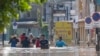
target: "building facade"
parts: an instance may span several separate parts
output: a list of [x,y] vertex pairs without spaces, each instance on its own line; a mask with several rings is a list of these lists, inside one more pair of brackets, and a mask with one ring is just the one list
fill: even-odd
[[59,21],[67,21],[72,20],[72,18],[70,14],[71,8],[74,9],[75,9],[75,5],[74,7],[75,3],[75,1],[64,1],[66,0],[63,1],[61,0],[61,2],[59,3],[60,0],[58,1],[59,0],[55,0],[55,2],[53,3],[46,3],[45,6],[45,13],[44,11],[45,15],[46,16],[44,16],[47,22],[48,20],[49,22],[50,17],[51,19],[52,17],[54,22]]
[[91,42],[91,39],[95,37],[95,29],[94,28],[89,30],[89,33],[88,32],[87,28],[86,30],[85,27],[85,21],[86,17],[91,17],[95,11],[94,3],[93,0],[77,0],[79,5],[78,8],[79,13],[78,11],[79,20],[79,24],[78,22],[79,26],[79,35],[80,41],[81,43],[85,43],[85,45],[88,41],[88,34],[91,34],[90,35],[89,37],[90,39]]
[[[40,9],[41,11],[40,12],[40,16],[42,19],[43,11],[43,7],[36,4],[32,4],[32,9],[29,11],[24,12],[20,12],[20,15],[19,20],[13,21],[15,22],[16,22],[18,27],[16,28],[18,29],[13,29],[13,23],[12,21],[12,25],[9,27],[8,28],[6,35],[6,39],[8,40],[11,36],[11,35],[15,34],[19,36],[18,37],[23,33],[26,33],[27,36],[29,36],[29,33],[33,33],[33,36],[38,37],[40,34],[40,30],[38,20],[38,11],[36,10]],[[45,21],[44,17],[43,20]]]

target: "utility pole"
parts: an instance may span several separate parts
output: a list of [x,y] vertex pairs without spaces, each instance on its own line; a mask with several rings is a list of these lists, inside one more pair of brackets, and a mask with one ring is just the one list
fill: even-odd
[[2,38],[2,45],[4,48],[4,40],[5,36],[3,31]]
[[51,6],[51,17],[48,21],[50,22],[47,23],[49,23],[48,27],[49,35],[49,39],[52,46],[53,42],[53,28],[54,24],[53,19],[53,7],[54,5],[50,3],[49,4],[50,8]]

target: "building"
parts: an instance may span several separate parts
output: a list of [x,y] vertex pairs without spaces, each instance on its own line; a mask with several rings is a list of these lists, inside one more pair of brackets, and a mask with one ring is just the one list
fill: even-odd
[[[25,33],[26,33],[27,37],[29,34],[29,33],[33,33],[34,36],[37,37],[40,35],[40,31],[39,24],[37,21],[38,21],[38,11],[36,10],[40,9],[41,10],[40,14],[41,18],[43,14],[43,7],[40,6],[36,4],[32,4],[32,9],[30,11],[24,12],[20,12],[20,15],[19,20],[15,20],[13,21],[11,26],[9,28],[8,26],[7,32],[5,36],[5,37],[7,40],[12,36],[10,35],[17,34],[18,36],[18,38],[20,34]],[[17,29],[13,29],[13,22],[18,24],[16,25],[18,26]],[[44,21],[45,21],[44,17],[43,20]],[[9,38],[8,39],[8,37],[9,37]]]
[[[75,10],[76,8],[76,7],[75,3],[76,5],[75,0],[48,0],[51,2],[47,2],[45,5],[44,11],[45,10],[44,12],[45,16],[44,16],[46,20],[47,23],[48,21],[49,27],[49,35],[54,35],[54,34],[57,35],[56,34],[55,30],[57,30],[53,28],[55,28],[55,24],[56,22],[67,21],[67,22],[73,20],[74,15],[71,15],[70,12],[71,10]],[[58,33],[61,34],[63,33]],[[71,22],[70,24],[72,24]],[[66,37],[65,35],[64,37]],[[72,27],[71,26],[71,28],[72,28]],[[63,29],[63,28],[62,27],[62,29]],[[66,32],[66,34],[67,34],[67,33]],[[71,37],[72,39],[72,36]],[[55,37],[55,36],[54,36],[54,37]]]
[[[85,43],[86,44],[88,40],[88,30],[86,29],[85,28],[85,18],[87,17],[91,17],[95,11],[94,3],[93,0],[77,0],[79,6],[78,7],[78,12],[79,20],[78,25],[79,23],[79,29],[78,27],[79,31],[78,32],[80,33],[78,33],[80,40],[81,43]],[[89,35],[90,39],[91,40],[94,36],[95,38],[95,34],[93,33],[95,33],[95,29],[94,28],[89,30],[90,33],[89,32],[90,36]]]
[[16,34],[20,35],[20,34],[24,32],[25,33],[28,35],[29,33],[33,33],[34,36],[38,36],[39,32],[39,28],[38,24],[37,20],[38,21],[37,9],[40,8],[41,10],[43,9],[39,6],[35,4],[32,4],[32,9],[31,10],[26,12],[22,12],[20,13],[20,17],[18,21],[17,20],[18,28],[16,32]]
[[96,12],[100,12],[99,8],[100,10],[100,0],[93,0],[95,5],[95,10]]
[[72,20],[72,18],[70,14],[71,9],[75,9],[76,6],[74,6],[75,4],[75,0],[70,1],[72,0],[50,0],[50,2],[47,2],[45,5],[45,13],[44,11],[45,15],[44,17],[46,18],[46,21],[49,21],[50,17],[51,19],[52,17],[54,22],[58,21],[62,21],[67,20],[65,21]]

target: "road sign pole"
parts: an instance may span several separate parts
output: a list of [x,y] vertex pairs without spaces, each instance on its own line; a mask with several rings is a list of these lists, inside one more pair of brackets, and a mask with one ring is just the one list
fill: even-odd
[[77,27],[75,30],[75,44],[76,46],[78,41],[77,38]]
[[78,17],[76,15],[76,17],[73,21],[73,27],[75,31],[74,35],[75,35],[74,39],[75,43],[75,47],[77,45],[78,41],[77,31],[78,27]]
[[16,29],[14,29],[14,34],[16,34]]
[[88,46],[89,48],[90,36],[90,29],[88,29]]
[[[93,14],[92,17],[94,21],[94,25],[96,29],[96,52],[100,52],[100,47],[99,49],[100,46],[98,42],[99,41],[99,37],[100,33],[99,35],[100,23],[100,14],[96,12],[96,13]],[[96,54],[99,56],[100,56],[100,55]]]
[[96,35],[96,46],[97,44],[97,33]]
[[3,31],[2,38],[2,45],[4,48],[4,40],[5,36]]
[[13,22],[13,29],[15,35],[16,33],[16,31],[18,26],[16,22]]

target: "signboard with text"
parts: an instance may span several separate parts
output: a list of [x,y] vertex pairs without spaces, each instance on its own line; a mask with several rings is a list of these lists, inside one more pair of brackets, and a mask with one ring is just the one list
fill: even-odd
[[[73,27],[71,23],[67,22],[56,22],[55,25],[54,29],[55,27],[55,35],[58,37],[62,36],[63,38],[66,42],[66,43],[71,44],[71,41],[73,36],[72,31],[72,27]],[[57,37],[57,39],[58,39],[58,38]]]

